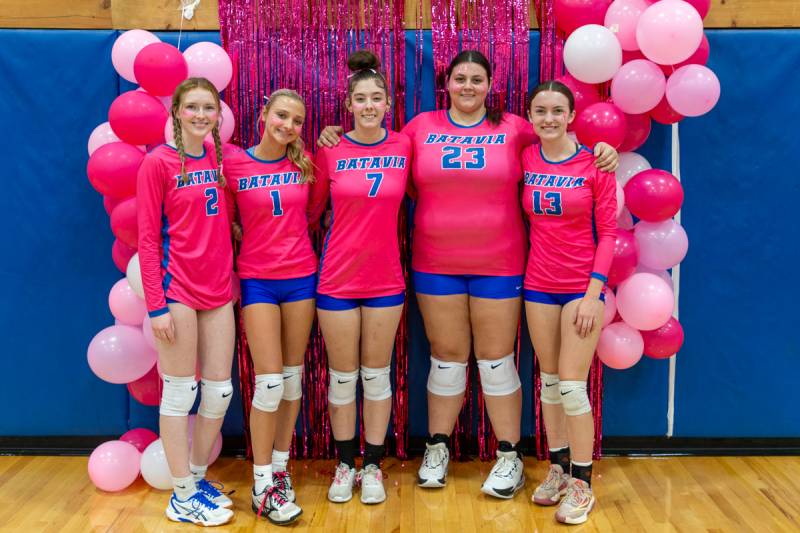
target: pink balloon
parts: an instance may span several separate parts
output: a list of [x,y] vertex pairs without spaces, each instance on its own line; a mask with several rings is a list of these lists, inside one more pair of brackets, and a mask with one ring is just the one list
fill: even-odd
[[652,109],[649,113],[653,120],[661,124],[673,124],[678,122],[684,117],[673,109],[668,102],[665,93],[665,95],[656,107]]
[[112,248],[112,259],[115,265],[121,273],[125,274],[127,270],[127,265],[131,258],[136,253],[136,249],[129,246],[120,240],[115,238]]
[[[152,329],[150,318],[148,314],[146,314],[143,320],[142,327],[142,331],[145,339],[147,343],[152,349],[156,350],[157,348],[155,338]],[[159,370],[158,363],[156,363],[156,371],[160,374]]]
[[159,100],[146,92],[133,90],[123,93],[116,98],[109,108],[109,122],[115,134],[125,142],[136,145],[144,145],[158,143],[163,140],[162,128],[167,116],[167,112]]
[[110,290],[108,300],[109,304],[109,308],[113,316],[123,324],[134,326],[141,326],[144,317],[147,313],[145,302],[137,295],[132,290],[126,278],[122,278],[115,283]]
[[[212,465],[216,461],[220,454],[222,447],[222,435],[220,431],[213,445],[210,453],[208,465]],[[191,449],[191,445],[193,438],[193,433],[197,415],[193,414],[188,416],[188,426],[189,444]]]
[[112,130],[109,122],[106,121],[97,126],[90,135],[87,145],[88,152],[90,156],[101,146],[113,142],[120,142],[121,140]]
[[100,146],[89,158],[87,165],[87,173],[90,183],[100,194],[114,198],[124,198],[133,196],[136,192],[136,179],[139,167],[144,158],[144,154],[134,146],[121,142],[114,142]]
[[158,439],[158,435],[149,429],[143,428],[136,428],[128,431],[121,436],[119,440],[125,442],[132,444],[140,453],[144,451],[150,443]]
[[133,444],[119,440],[104,442],[96,448],[89,457],[88,466],[88,475],[97,488],[109,492],[121,491],[131,485],[139,475],[139,465],[141,454]]
[[603,322],[602,326],[603,328],[611,324],[616,314],[616,298],[613,290],[609,287],[605,287],[603,291],[605,297],[605,301]]
[[637,244],[633,232],[618,228],[614,252],[614,257],[608,275],[608,286],[614,287],[634,273],[638,259]]
[[619,182],[615,182],[616,188],[616,200],[617,204],[616,215],[617,219],[621,215],[623,210],[625,206],[625,201],[624,190]]
[[107,196],[103,196],[103,203],[104,209],[109,216],[115,207],[121,202],[126,199],[120,198],[115,198]]
[[640,360],[643,352],[643,342],[641,333],[624,322],[614,322],[603,329],[600,335],[597,348],[597,354],[601,361],[608,367],[620,370],[630,368]]
[[166,43],[160,42],[147,45],[137,54],[134,63],[134,71],[137,81],[148,93],[158,96],[171,96],[179,84],[187,78],[188,68],[185,58],[176,47]]
[[638,45],[636,41],[636,27],[640,16],[649,5],[645,0],[615,0],[609,7],[605,15],[604,21],[604,25],[615,33],[621,45],[623,50],[638,50]]
[[122,384],[137,380],[148,372],[155,363],[157,357],[156,352],[148,346],[140,329],[131,326],[121,325],[114,325],[106,328],[97,333],[90,343],[87,350],[87,357],[90,368],[99,378],[111,383]]
[[627,125],[625,138],[622,144],[619,148],[619,152],[629,152],[640,148],[646,141],[651,131],[651,117],[647,114],[632,115],[626,114],[626,125]]
[[685,116],[693,117],[702,115],[713,109],[720,97],[720,83],[713,71],[702,65],[691,64],[679,68],[668,79],[666,93],[666,97],[671,107],[677,112]]
[[138,53],[146,46],[150,44],[160,42],[160,39],[149,31],[138,29],[134,29],[125,32],[120,35],[115,42],[112,48],[112,64],[119,75],[130,82],[135,83],[136,79],[134,73],[134,61]]
[[626,205],[632,214],[640,219],[651,222],[657,222],[671,218],[680,210],[684,197],[683,189],[679,181],[671,173],[658,169],[650,169],[641,172],[632,177],[626,184],[624,188]]
[[224,49],[215,43],[209,42],[198,42],[188,47],[183,54],[187,64],[189,77],[200,77],[208,79],[216,88],[219,92],[227,87],[232,77],[232,63],[230,57]]
[[628,180],[638,173],[651,168],[650,163],[644,157],[637,153],[633,152],[621,152],[619,155],[619,165],[616,172],[616,180],[624,187]]
[[159,405],[161,396],[161,379],[154,364],[149,372],[137,380],[127,384],[128,390],[132,397],[142,404],[148,406],[155,406]]
[[134,248],[138,247],[138,234],[137,207],[136,198],[132,197],[122,202],[113,209],[111,216],[111,228],[114,235],[130,247]]
[[606,13],[612,0],[555,0],[553,4],[554,15],[557,27],[567,35],[571,34],[576,28],[589,24],[593,24],[602,25]]
[[635,273],[620,283],[617,289],[617,309],[626,324],[643,331],[656,329],[664,325],[672,315],[674,307],[674,296],[673,292],[664,280],[655,275],[646,273]]
[[669,76],[681,67],[690,64],[694,64],[705,65],[709,59],[710,53],[710,46],[707,38],[705,34],[703,34],[701,43],[697,50],[687,59],[675,65],[659,65],[665,75]]
[[626,121],[624,113],[615,105],[607,102],[600,102],[589,106],[576,118],[574,127],[576,135],[581,143],[592,148],[599,142],[605,142],[616,148],[620,146],[624,140],[626,131]]
[[661,222],[653,222],[641,221],[636,224],[634,232],[639,252],[639,261],[644,265],[651,268],[664,270],[673,267],[683,260],[688,250],[688,238],[683,227],[672,219],[668,219]]
[[639,114],[647,112],[656,106],[664,95],[666,80],[664,74],[658,66],[651,61],[642,59],[631,61],[622,65],[611,81],[611,96],[615,104],[623,111],[628,114]]
[[644,265],[638,264],[636,269],[636,273],[640,273],[640,272],[653,274],[656,275],[666,282],[670,288],[670,289],[674,291],[674,282],[670,274],[667,270],[652,269]]
[[703,31],[703,22],[696,9],[682,0],[661,0],[647,8],[640,16],[636,30],[636,39],[640,49],[647,58],[656,63],[663,64],[676,64],[689,58],[697,49],[702,39]]
[[641,331],[644,344],[644,354],[655,359],[663,359],[668,358],[677,353],[680,349],[684,341],[684,333],[681,325],[677,319],[671,317],[664,325],[657,329],[650,331]]
[[710,9],[711,0],[684,0],[693,6],[698,12],[701,18],[705,18],[708,13]]
[[623,207],[621,214],[617,218],[617,224],[618,228],[626,230],[631,230],[634,228],[634,224],[632,216],[627,208]]
[[[601,100],[596,86],[579,81],[567,73],[555,79],[568,87],[573,94],[575,102],[575,108],[576,116],[580,114],[585,108],[592,104],[600,102]],[[574,122],[570,127],[574,128]]]

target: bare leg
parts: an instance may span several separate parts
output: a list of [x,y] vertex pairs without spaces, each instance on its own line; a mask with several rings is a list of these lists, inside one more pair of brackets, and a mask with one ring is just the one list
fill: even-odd
[[[319,322],[325,342],[328,358],[329,368],[341,372],[351,372],[359,369],[359,347],[361,323],[361,315],[360,308],[349,310],[333,311],[318,309]],[[334,438],[339,441],[350,440],[355,436],[356,410],[356,401],[343,405],[336,405],[329,402],[328,406],[331,422],[331,426]]]

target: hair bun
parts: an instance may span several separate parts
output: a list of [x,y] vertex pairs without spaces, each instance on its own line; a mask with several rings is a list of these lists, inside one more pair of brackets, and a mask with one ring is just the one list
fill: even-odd
[[358,50],[349,56],[347,63],[348,67],[351,72],[356,72],[367,69],[380,70],[380,60],[373,52],[366,50]]

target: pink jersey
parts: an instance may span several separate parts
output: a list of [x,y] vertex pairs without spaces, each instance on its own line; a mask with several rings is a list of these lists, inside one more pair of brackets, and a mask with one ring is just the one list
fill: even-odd
[[317,263],[309,235],[307,214],[310,184],[300,182],[301,170],[286,157],[272,161],[257,159],[251,150],[234,153],[225,159],[224,167],[228,188],[238,209],[243,231],[243,237],[237,261],[237,268],[240,279],[287,279],[308,276],[316,271]]
[[165,297],[178,301],[194,309],[212,309],[230,302],[232,298],[231,276],[233,261],[230,228],[224,191],[219,187],[213,145],[204,145],[204,155],[199,157],[185,156],[185,169],[189,180],[187,184],[182,184],[180,159],[176,150],[168,145],[160,145],[147,154],[138,172],[137,187],[138,231],[138,252],[147,308],[152,317],[167,312]]
[[326,235],[320,260],[318,293],[338,298],[368,298],[393,295],[404,291],[405,284],[400,261],[398,234],[398,212],[405,193],[411,156],[411,143],[405,135],[388,131],[383,141],[368,145],[357,143],[345,135],[339,145],[333,148],[322,148],[316,153],[317,180],[312,189],[310,212],[311,220],[318,220],[324,210],[330,194],[332,213],[330,227]]
[[614,175],[596,169],[593,152],[583,145],[574,156],[558,163],[546,161],[539,145],[533,145],[523,150],[522,159],[524,186],[522,196],[523,208],[530,221],[530,251],[524,285],[526,289],[556,293],[577,293],[586,291],[591,276],[605,281],[612,261],[616,237],[616,187]]
[[414,186],[417,192],[417,203],[414,219],[412,266],[415,271],[440,274],[485,275],[521,275],[524,269],[525,239],[522,215],[519,204],[519,183],[522,177],[519,156],[521,149],[535,139],[532,125],[516,115],[506,113],[498,126],[492,126],[485,119],[475,126],[464,127],[453,123],[446,110],[421,113],[402,129],[412,140],[414,151],[412,173]]

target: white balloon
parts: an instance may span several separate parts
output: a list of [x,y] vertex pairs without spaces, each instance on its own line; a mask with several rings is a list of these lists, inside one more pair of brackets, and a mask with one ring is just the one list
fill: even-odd
[[652,168],[647,159],[635,152],[624,152],[619,154],[619,165],[616,172],[616,178],[620,185],[624,187],[630,178],[642,171],[647,170]]
[[139,257],[137,252],[130,259],[126,269],[126,276],[129,284],[134,293],[138,295],[140,298],[144,298],[143,282],[141,276]]
[[172,489],[173,487],[171,475],[164,450],[162,439],[160,438],[151,443],[144,451],[141,458],[141,472],[144,479],[149,485],[157,489],[164,490]]
[[566,40],[563,52],[565,66],[571,75],[580,81],[592,84],[605,82],[611,79],[618,70],[622,64],[622,51],[620,43],[612,31],[603,26],[595,24],[588,24],[576,29]]

